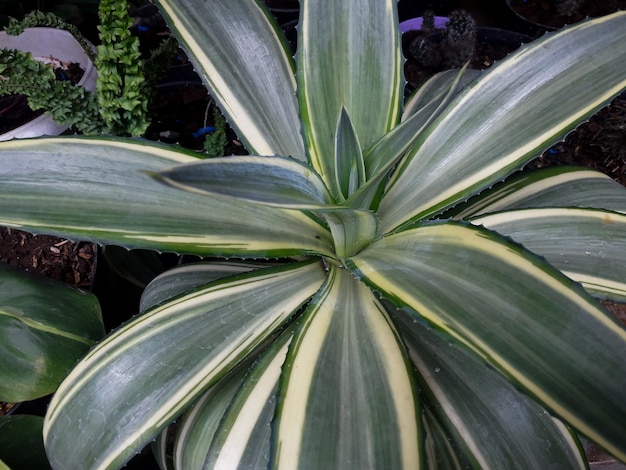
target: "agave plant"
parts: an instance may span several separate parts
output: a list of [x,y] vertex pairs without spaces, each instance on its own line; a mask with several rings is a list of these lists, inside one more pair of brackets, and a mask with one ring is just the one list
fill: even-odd
[[626,12],[575,25],[527,45],[485,73],[446,71],[427,82],[405,103],[395,0],[302,1],[297,54],[293,60],[277,25],[261,4],[251,0],[158,0],[162,12],[252,155],[201,160],[196,153],[138,140],[63,137],[4,143],[0,146],[0,224],[132,248],[195,254],[216,260],[177,268],[158,277],[143,292],[141,314],[103,339],[73,370],[54,395],[44,423],[44,442],[53,468],[118,468],[158,436],[154,448],[163,468],[516,468],[586,468],[578,432],[599,443],[618,458],[626,461],[626,360],[626,332],[598,300],[626,301],[626,189],[604,175],[585,169],[560,168],[520,174],[515,172],[626,88]]

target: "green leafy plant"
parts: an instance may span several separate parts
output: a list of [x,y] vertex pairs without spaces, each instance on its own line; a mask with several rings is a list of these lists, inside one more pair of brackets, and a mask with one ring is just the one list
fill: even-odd
[[97,48],[96,66],[98,70],[98,101],[100,114],[108,129],[107,134],[120,135],[142,135],[149,125],[147,95],[149,90],[143,74],[143,64],[140,59],[139,40],[131,34],[132,19],[128,14],[128,3],[124,0],[101,0],[99,8],[99,16],[102,24],[98,27],[101,43]]
[[0,263],[0,402],[21,402],[43,397],[53,392],[79,359],[105,334],[98,301],[94,295],[54,280],[27,273]]
[[[17,403],[37,399],[53,393],[77,362],[105,333],[98,301],[92,293],[73,288],[60,282],[0,264],[0,401]],[[17,415],[0,417],[0,469],[3,462],[13,468],[48,468],[42,441],[43,418],[39,416]]]
[[148,62],[140,58],[138,38],[131,35],[130,28],[132,20],[128,14],[128,4],[126,0],[102,0],[99,5],[99,36],[101,41],[96,54],[77,28],[52,14],[38,11],[31,12],[21,21],[12,19],[5,31],[16,36],[28,27],[46,26],[67,30],[75,37],[95,63],[98,73],[95,92],[88,91],[67,81],[57,81],[50,65],[41,65],[31,54],[13,50],[3,50],[0,56],[0,69],[6,78],[0,84],[0,94],[15,93],[26,95],[30,106],[33,110],[44,109],[58,123],[73,126],[82,133],[132,136],[143,135],[149,124],[148,106],[152,86],[163,68],[151,64],[162,64],[162,56],[171,53],[175,44],[173,40],[168,40],[155,50]]
[[18,50],[2,49],[0,53],[0,73],[8,79],[0,81],[0,94],[21,94],[27,96],[29,107],[34,110],[44,109],[58,123],[75,127],[85,134],[98,133],[101,129],[101,121],[99,117],[96,95],[87,91],[83,87],[74,85],[70,80],[57,80],[55,73],[51,65],[35,60],[30,52],[23,52]]
[[595,441],[625,461],[626,332],[598,300],[626,301],[626,189],[604,175],[585,169],[559,168],[519,174],[515,172],[611,100],[626,87],[626,13],[619,13],[563,29],[525,46],[486,72],[441,72],[424,85],[403,106],[401,60],[395,0],[302,1],[297,54],[293,60],[274,20],[256,1],[158,1],[159,6],[251,155],[200,160],[201,154],[135,139],[68,137],[6,142],[0,145],[0,224],[121,246],[231,259],[183,266],[160,275],[145,288],[138,316],[105,338],[82,359],[55,393],[44,423],[44,443],[53,468],[118,468],[156,437],[155,452],[164,468],[543,468],[586,468],[575,430]]

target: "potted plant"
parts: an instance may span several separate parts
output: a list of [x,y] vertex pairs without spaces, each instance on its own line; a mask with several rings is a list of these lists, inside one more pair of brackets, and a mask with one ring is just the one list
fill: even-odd
[[[84,134],[126,135],[130,136],[143,135],[149,124],[148,111],[151,89],[163,66],[163,57],[173,53],[174,41],[166,41],[145,61],[140,58],[139,39],[131,34],[132,19],[128,14],[128,4],[126,0],[104,0],[99,3],[99,32],[100,42],[94,55],[91,47],[78,30],[51,13],[31,12],[22,21],[11,20],[6,32],[17,35],[14,40],[6,34],[7,41],[2,51],[2,68],[5,78],[0,84],[0,94],[18,93],[25,95],[31,108],[45,110],[58,125],[60,130],[72,126]],[[54,27],[42,29],[47,34],[69,35],[64,30],[56,33],[55,29],[68,29],[83,47],[81,53],[92,57],[95,67],[91,66],[88,71],[93,84],[84,88],[81,81],[75,86],[65,81],[56,80],[49,67],[37,64],[32,56],[13,49],[19,39],[39,33],[41,25]]]
[[[626,189],[598,172],[567,168],[517,176],[514,172],[626,88],[626,12],[590,21],[534,41],[467,83],[457,71],[442,72],[419,89],[403,109],[401,57],[395,0],[349,0],[330,12],[328,2],[302,2],[297,57],[293,60],[275,22],[257,2],[160,0],[159,7],[252,155],[204,159],[197,153],[135,139],[82,137],[59,137],[0,144],[0,224],[123,246],[212,257],[212,261],[176,268],[156,278],[144,291],[140,315],[103,339],[81,360],[55,393],[44,422],[44,443],[53,468],[118,468],[158,436],[156,451],[164,468],[238,467],[323,468],[455,468],[471,465],[511,468],[546,468],[553,464],[584,468],[584,458],[574,428],[625,461],[626,408],[621,394],[626,386],[626,332],[597,299],[626,300]],[[245,47],[253,30],[256,47]],[[172,434],[173,454],[164,445]],[[28,168],[42,168],[36,177]]]
[[404,67],[407,84],[407,92],[411,92],[434,74],[447,69],[459,68],[467,61],[470,67],[481,70],[490,66],[497,60],[501,59],[524,43],[530,42],[533,38],[523,34],[494,27],[477,27],[472,15],[463,10],[453,10],[448,17],[434,16],[432,11],[426,10],[422,17],[413,18],[399,23],[402,34],[403,54],[407,58]]
[[[21,34],[14,36],[8,34],[4,31],[0,32],[0,49],[3,49],[4,61],[3,74],[8,67],[16,65],[9,62],[15,60],[15,54],[11,55],[6,54],[8,49],[29,53],[38,61],[51,64],[53,68],[59,67],[63,64],[78,64],[83,70],[83,75],[75,85],[89,91],[95,91],[97,72],[89,55],[83,47],[70,32],[61,29],[41,27],[42,28],[26,28]],[[54,121],[50,115],[42,114],[21,125],[0,134],[0,140],[8,140],[14,138],[36,137],[42,135],[57,135],[69,128],[69,124],[61,124]],[[55,80],[51,68],[41,66],[36,69],[50,80]],[[3,90],[10,91],[12,86],[7,83]],[[2,117],[3,122],[7,122],[5,110]],[[30,82],[30,86],[39,86],[39,84]],[[30,72],[32,76],[32,63]]]

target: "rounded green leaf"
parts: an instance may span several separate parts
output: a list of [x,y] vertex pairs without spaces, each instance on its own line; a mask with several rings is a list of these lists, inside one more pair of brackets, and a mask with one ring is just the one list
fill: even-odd
[[51,468],[45,453],[42,436],[43,422],[43,418],[38,416],[26,415],[12,415],[0,417],[0,470],[11,468],[15,470],[28,469],[46,470]]
[[98,339],[104,335],[104,331],[99,304],[95,296],[90,293],[47,278],[39,277],[0,264],[0,401],[17,402],[35,399],[52,393],[78,361]]

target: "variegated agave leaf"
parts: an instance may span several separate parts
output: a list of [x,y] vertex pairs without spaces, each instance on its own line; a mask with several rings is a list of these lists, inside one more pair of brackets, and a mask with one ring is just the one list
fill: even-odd
[[[228,117],[242,135],[253,155],[202,162],[179,150],[136,141],[66,138],[3,144],[0,148],[0,223],[142,248],[244,258],[283,258],[266,266],[197,266],[174,272],[185,288],[172,287],[167,273],[146,290],[145,312],[98,344],[65,381],[51,403],[44,429],[47,452],[55,468],[118,468],[185,411],[173,462],[178,469],[190,464],[234,468],[251,462],[248,442],[271,468],[430,468],[497,467],[503,459],[524,467],[585,466],[566,423],[626,461],[626,403],[626,332],[592,295],[623,300],[626,233],[622,228],[626,189],[614,187],[602,197],[596,176],[587,172],[506,180],[544,148],[557,141],[626,88],[626,12],[583,22],[525,45],[494,68],[467,81],[457,72],[437,76],[409,104],[402,120],[401,61],[395,0],[302,0],[297,55],[292,61],[267,12],[256,0],[158,0],[161,9]],[[97,216],[75,217],[96,203],[101,211]],[[46,168],[41,180],[34,181],[26,169]],[[86,172],[88,162],[102,170],[95,177]],[[83,203],[75,197],[79,190],[90,190]],[[273,406],[252,406],[258,396]],[[91,444],[76,448],[79,438]]]

